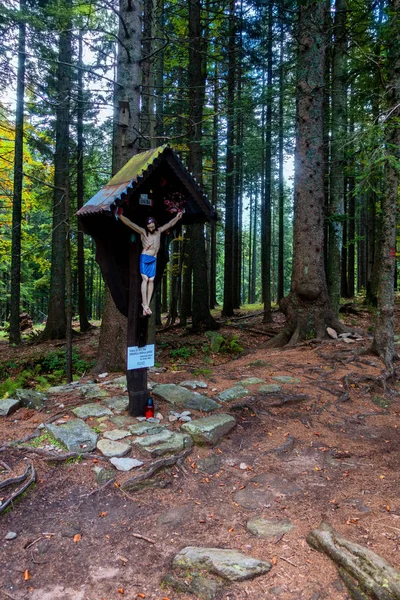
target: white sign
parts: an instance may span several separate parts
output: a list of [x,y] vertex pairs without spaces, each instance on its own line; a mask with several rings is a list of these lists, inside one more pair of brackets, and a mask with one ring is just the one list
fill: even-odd
[[139,205],[149,206],[153,206],[152,199],[148,197],[148,194],[141,194],[139,198]]
[[128,347],[127,360],[127,368],[128,370],[145,368],[149,367],[154,366],[155,354],[155,348],[154,344],[151,344],[141,347],[136,346],[132,347]]

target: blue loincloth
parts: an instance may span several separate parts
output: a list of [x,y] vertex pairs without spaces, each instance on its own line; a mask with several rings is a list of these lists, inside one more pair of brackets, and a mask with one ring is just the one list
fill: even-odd
[[156,272],[156,257],[144,254],[140,254],[140,273],[146,276],[150,279],[151,278],[155,278]]

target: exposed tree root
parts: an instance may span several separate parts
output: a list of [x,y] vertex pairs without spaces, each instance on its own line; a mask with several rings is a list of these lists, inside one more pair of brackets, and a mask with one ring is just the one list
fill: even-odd
[[71,452],[67,453],[59,454],[52,453],[42,449],[29,446],[21,445],[17,446],[13,444],[2,446],[1,450],[11,448],[14,450],[37,454],[45,459],[43,460],[60,462],[65,461],[71,459],[86,459],[108,461],[106,457],[101,455],[90,453]]
[[[34,468],[33,464],[29,463],[28,469],[25,472],[23,478],[24,483],[14,492],[1,504],[0,509],[0,514],[11,504],[15,501],[17,497],[21,495],[30,485],[36,481],[36,472]],[[9,480],[11,485],[21,481],[21,477],[18,477],[13,480]],[[31,474],[27,481],[25,481],[29,474]]]
[[122,490],[131,488],[138,483],[149,479],[157,472],[161,469],[166,467],[171,466],[181,461],[192,452],[192,448],[188,448],[179,454],[170,456],[170,457],[160,459],[152,464],[148,469],[148,470],[125,481],[120,486]]
[[325,554],[334,561],[345,584],[352,598],[356,600],[400,600],[400,573],[381,557],[365,547],[341,537],[333,528],[326,523],[322,523],[319,529],[314,530],[307,536],[307,542],[315,549]]

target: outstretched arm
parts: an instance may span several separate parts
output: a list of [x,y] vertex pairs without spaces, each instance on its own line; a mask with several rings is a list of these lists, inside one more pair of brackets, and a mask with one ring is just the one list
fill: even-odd
[[171,221],[161,226],[158,230],[161,232],[167,231],[167,230],[171,228],[182,218],[183,214],[183,213],[181,210]]
[[124,215],[120,214],[119,219],[126,225],[141,235],[145,235],[146,232],[143,228],[132,222],[127,218]]

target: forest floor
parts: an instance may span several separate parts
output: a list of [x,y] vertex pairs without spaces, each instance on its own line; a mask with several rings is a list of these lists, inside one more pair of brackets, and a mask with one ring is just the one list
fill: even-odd
[[[176,465],[162,475],[167,486],[128,494],[117,484],[127,475],[116,472],[116,482],[103,487],[96,482],[93,460],[57,463],[46,460],[44,456],[8,445],[34,432],[40,423],[60,414],[59,398],[50,399],[45,410],[22,409],[0,420],[0,438],[4,444],[0,459],[17,470],[25,456],[34,463],[38,480],[9,511],[0,516],[0,599],[69,600],[157,599],[184,600],[194,597],[162,586],[161,581],[170,570],[173,557],[185,546],[232,548],[273,564],[269,573],[251,580],[227,585],[220,596],[224,600],[260,599],[299,600],[343,600],[350,598],[331,560],[308,546],[305,537],[325,520],[345,537],[370,548],[398,569],[400,565],[400,470],[400,401],[396,390],[387,388],[379,377],[384,367],[377,357],[369,354],[371,315],[360,307],[356,314],[344,316],[342,320],[363,332],[363,339],[349,344],[338,340],[304,343],[294,348],[269,350],[263,347],[273,328],[279,331],[284,318],[275,312],[273,326],[263,327],[260,315],[232,321],[220,330],[225,337],[236,335],[235,341],[246,349],[237,355],[208,353],[205,336],[191,336],[177,326],[158,335],[160,373],[150,374],[153,381],[176,384],[185,379],[201,379],[209,385],[205,393],[211,397],[245,378],[256,377],[275,384],[275,376],[290,376],[301,382],[282,384],[283,393],[274,397],[253,392],[246,398],[226,403],[220,411],[234,415],[238,426],[214,448],[194,448],[181,466]],[[249,533],[245,523],[256,516],[280,521],[289,520],[294,527],[289,532],[265,540]],[[13,348],[0,342],[1,360],[25,360],[55,345],[29,345]],[[74,343],[86,358],[95,357],[98,328],[75,338]],[[157,401],[156,409],[167,419],[171,406]],[[68,397],[63,396],[63,414],[69,415]],[[18,535],[11,541],[4,539],[10,530]]]

